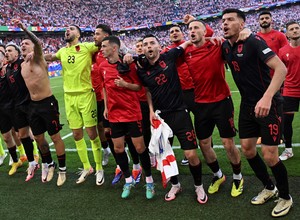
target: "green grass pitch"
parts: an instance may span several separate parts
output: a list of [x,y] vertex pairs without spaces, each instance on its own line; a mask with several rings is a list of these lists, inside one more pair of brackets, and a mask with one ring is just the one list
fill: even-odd
[[[75,184],[77,168],[82,167],[76,152],[67,152],[67,182],[60,189],[56,185],[56,175],[51,183],[41,183],[41,170],[37,171],[36,175],[30,182],[25,182],[27,163],[22,166],[14,176],[8,176],[8,157],[0,168],[0,219],[41,219],[45,220],[60,219],[131,219],[162,219],[166,220],[185,219],[271,219],[271,211],[275,204],[272,200],[261,206],[250,205],[250,199],[262,190],[262,185],[254,175],[245,158],[242,155],[242,170],[245,180],[244,193],[235,199],[230,196],[231,184],[231,168],[224,149],[215,148],[220,165],[227,178],[226,182],[221,187],[219,192],[213,195],[208,195],[209,198],[207,204],[201,205],[197,203],[194,190],[192,177],[189,173],[189,168],[178,165],[180,170],[180,180],[184,190],[175,201],[169,202],[164,202],[164,195],[170,188],[162,189],[160,173],[153,169],[153,174],[156,185],[156,195],[153,200],[148,201],[145,196],[144,180],[135,187],[127,200],[120,199],[124,181],[112,187],[111,182],[114,174],[115,164],[111,156],[109,163],[105,168],[105,184],[99,187],[95,185],[95,175],[89,176],[84,184],[79,185]],[[290,192],[294,200],[294,207],[285,219],[300,219],[299,201],[300,195],[298,188],[300,180],[300,152],[299,147],[294,147],[294,158],[284,162],[289,174]],[[61,121],[64,125],[61,136],[67,135],[71,133],[66,120],[64,107],[62,83],[62,77],[51,78],[51,85],[54,93],[60,104]],[[235,107],[235,122],[237,126],[240,97],[232,80],[231,74],[227,72],[227,80],[230,86]],[[294,143],[300,143],[300,117],[297,113],[294,120]],[[203,164],[203,177],[204,187],[206,192],[212,177],[211,173],[204,161]],[[72,136],[64,140],[67,149],[76,149]],[[215,145],[222,145],[216,128],[213,138]],[[183,154],[181,150],[174,150],[179,164]],[[93,166],[92,152],[88,152]],[[91,143],[86,138],[89,148]],[[173,145],[179,146],[176,140]],[[56,160],[55,152],[52,157]],[[239,144],[238,137],[235,144]],[[203,158],[199,149],[199,156]],[[283,150],[282,146],[279,151]]]

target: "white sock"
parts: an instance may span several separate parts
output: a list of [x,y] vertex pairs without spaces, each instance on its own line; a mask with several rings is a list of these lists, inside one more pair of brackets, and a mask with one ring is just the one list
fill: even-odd
[[139,163],[137,164],[133,164],[133,170],[139,170],[141,168]]
[[37,163],[34,161],[30,161],[32,162],[29,162],[30,167],[31,166],[35,166]]
[[146,177],[146,183],[153,183],[153,180],[152,175],[148,177]]
[[127,178],[125,178],[125,182],[128,183],[132,183],[133,182],[133,178],[131,176]]
[[47,165],[50,166],[54,164],[54,163],[53,159],[52,162],[49,164]]
[[110,148],[108,147],[104,149],[104,151],[106,154],[110,154],[111,152]]
[[220,168],[215,174],[214,172],[214,176],[218,176],[216,177],[220,178],[224,175],[223,174],[221,170]]
[[233,179],[236,180],[241,180],[242,178],[242,174],[240,173],[238,174],[233,174]]
[[173,186],[176,187],[180,188],[181,186],[182,185],[178,182],[177,184],[172,184],[172,188]]
[[42,165],[48,167],[48,164],[46,163],[42,163]]

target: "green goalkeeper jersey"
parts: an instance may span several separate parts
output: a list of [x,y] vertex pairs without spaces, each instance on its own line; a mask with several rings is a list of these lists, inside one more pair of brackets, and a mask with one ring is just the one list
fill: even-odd
[[69,93],[80,93],[90,91],[93,89],[91,81],[91,75],[92,57],[94,53],[98,51],[98,47],[93,43],[89,43],[79,43],[70,47],[63,47],[56,53],[56,57],[61,61],[62,67],[63,82],[64,92]]

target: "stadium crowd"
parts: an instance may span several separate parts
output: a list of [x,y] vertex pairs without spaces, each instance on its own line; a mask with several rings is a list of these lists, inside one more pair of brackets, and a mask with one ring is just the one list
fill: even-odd
[[[214,1],[213,6],[205,1],[195,1],[191,0],[185,1],[176,1],[180,11],[175,9],[170,13],[166,12],[170,4],[174,5],[174,1],[166,1],[160,0],[161,4],[154,6],[158,8],[164,8],[163,13],[155,9],[146,11],[154,14],[148,16],[143,10],[149,9],[151,1],[137,1],[133,4],[130,4],[131,1],[123,1],[118,5],[119,9],[115,9],[111,2],[104,6],[92,0],[85,3],[84,8],[79,11],[80,17],[74,7],[82,1],[71,1],[75,4],[63,8],[69,8],[67,13],[67,11],[59,15],[51,12],[58,10],[64,5],[69,5],[68,1],[63,1],[63,4],[53,3],[49,4],[49,2],[44,0],[40,0],[32,6],[32,1],[23,1],[24,9],[26,5],[26,11],[16,3],[18,1],[8,1],[1,9],[0,25],[11,25],[9,17],[22,17],[23,22],[27,25],[54,26],[62,26],[73,23],[83,26],[89,26],[93,28],[99,23],[104,23],[109,25],[113,28],[123,28],[127,26],[141,25],[141,21],[147,21],[144,23],[162,22],[177,19],[182,20],[184,14],[188,13],[196,16],[202,14],[214,13],[219,11],[227,6],[241,7],[243,5],[255,5],[261,3],[269,3],[272,1],[222,1]],[[154,33],[161,41],[162,45],[166,45],[170,44],[167,32],[168,26],[157,28],[149,28],[124,32],[115,32],[130,48],[134,47],[134,44],[137,39],[149,33]],[[300,4],[292,7],[275,8],[272,12],[274,29],[285,32],[284,24],[291,20],[299,21],[300,17],[299,13],[300,9]],[[59,36],[39,36],[42,40],[45,53],[55,52],[65,44],[63,34]],[[257,12],[251,12],[247,14],[247,27],[251,29],[254,33],[259,30],[258,17]],[[215,32],[215,36],[222,36],[220,18],[204,20],[212,27]],[[117,12],[111,17],[94,18],[93,15],[104,13],[104,11],[118,10],[122,11],[126,7],[130,8],[121,17]],[[1,38],[3,44],[13,41],[20,44],[20,38]],[[83,37],[80,41],[93,41],[92,37]],[[190,5],[198,5],[198,7],[193,7],[193,11]],[[17,7],[17,10],[11,10],[12,7]],[[183,31],[186,32],[185,26],[183,26]],[[152,18],[159,19],[155,22]],[[84,13],[89,10],[91,13]],[[76,12],[76,16],[71,13]],[[158,15],[163,15],[160,19]],[[140,4],[140,8],[136,7]]]
[[[94,27],[99,23],[108,23],[113,29],[120,28],[127,26],[137,26],[141,24],[149,24],[160,23],[173,20],[180,19],[186,14],[200,15],[217,13],[228,7],[236,7],[257,5],[261,4],[275,2],[270,0],[255,0],[231,1],[213,0],[209,1],[201,0],[160,0],[156,1],[146,0],[136,0],[138,1],[128,0],[124,1],[120,0],[113,0],[104,2],[95,0],[63,0],[59,1],[37,0],[7,0],[1,9],[0,25],[5,25],[10,22],[10,18],[15,17],[22,18],[22,22],[28,26],[65,26],[71,23],[76,23],[85,26],[90,26]],[[98,16],[107,14],[109,12],[110,16]]]

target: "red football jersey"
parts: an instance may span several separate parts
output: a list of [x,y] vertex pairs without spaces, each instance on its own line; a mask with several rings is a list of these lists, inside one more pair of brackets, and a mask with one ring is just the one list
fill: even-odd
[[279,31],[273,30],[272,30],[268,33],[264,33],[258,32],[257,35],[261,37],[265,40],[267,44],[270,48],[272,50],[278,55],[279,49],[288,44],[288,41],[285,35]]
[[193,45],[187,47],[185,51],[185,60],[187,64],[195,86],[195,101],[198,103],[210,103],[220,101],[231,95],[230,94],[229,87],[225,80],[224,62],[222,58],[222,53],[221,46],[213,45],[211,42],[207,41],[204,45],[198,48]]
[[146,90],[143,86],[142,89],[139,91],[138,92],[139,100],[143,102],[147,101]]
[[117,64],[111,64],[106,60],[100,64],[100,71],[103,77],[104,87],[106,91],[107,98],[108,118],[109,122],[131,122],[135,121],[142,120],[142,116],[140,106],[140,102],[139,97],[137,92],[126,88],[118,87],[114,82],[115,79],[118,79],[118,76],[122,77],[126,82],[137,84],[141,84],[136,73],[136,67],[133,62],[130,66],[131,72],[121,75],[117,70]]
[[286,66],[288,70],[285,81],[284,80],[283,96],[300,97],[300,46],[296,47],[292,47],[289,45],[285,46],[279,50],[279,58],[283,61]]
[[[179,56],[181,57],[177,58],[176,65],[179,77],[182,90],[186,90],[193,89],[194,87],[193,81],[190,74],[189,69],[187,65],[184,60],[184,58],[183,56]],[[166,47],[163,51],[163,53],[168,51],[173,48],[175,48],[184,43],[184,41],[180,41],[182,42],[174,43]]]
[[[263,38],[272,51],[274,51],[278,56],[279,50],[279,49],[283,47],[288,44],[288,41],[285,35],[279,31],[275,30],[272,30],[268,33],[264,33],[258,32],[257,35]],[[270,75],[272,78],[274,74],[274,70],[270,69]]]
[[102,62],[106,60],[103,56],[101,52],[102,51],[99,51],[93,55],[93,62],[92,66],[91,75],[92,85],[95,91],[97,101],[102,101],[103,99],[103,83],[101,75],[99,72],[99,66]]

